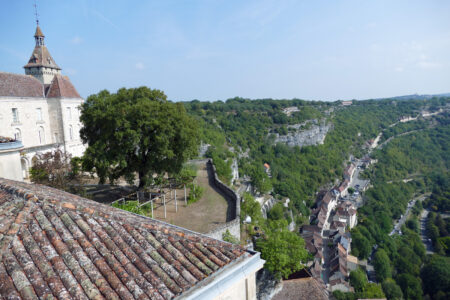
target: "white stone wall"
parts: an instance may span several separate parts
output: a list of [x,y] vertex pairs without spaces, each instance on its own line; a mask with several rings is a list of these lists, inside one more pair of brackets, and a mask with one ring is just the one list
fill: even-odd
[[22,181],[22,172],[21,165],[20,150],[14,150],[12,151],[0,151],[0,177],[13,180]]
[[[65,98],[60,100],[60,109],[62,113],[60,115],[62,119],[62,125],[64,137],[65,150],[70,153],[74,156],[82,156],[85,150],[85,146],[83,144],[81,140],[79,131],[80,131],[82,125],[80,121],[80,107],[84,100],[79,98]],[[71,132],[71,127],[72,129],[72,135]]]
[[34,76],[36,78],[41,81],[41,83],[48,85],[52,82],[54,75],[58,74],[62,74],[60,70],[46,67],[33,67],[31,68],[26,68],[25,70],[25,74]]
[[[64,150],[75,156],[82,156],[86,149],[81,140],[79,132],[81,127],[79,106],[85,101],[80,98],[50,98],[0,97],[0,136],[4,136],[14,138],[16,133],[20,131],[20,138],[24,147],[21,151],[22,157],[12,156],[7,157],[15,167],[10,170],[16,170],[16,166],[30,168],[31,167],[32,159],[37,152],[44,152],[53,150],[59,147]],[[14,122],[12,109],[16,107],[18,114],[18,122]],[[7,173],[1,172],[0,176],[9,178]],[[11,175],[20,181],[28,176],[18,178],[16,175]],[[27,175],[28,169],[19,172],[21,174]],[[38,113],[38,109],[40,109],[41,120],[39,120]],[[70,116],[67,109],[70,108]],[[15,171],[10,171],[15,174]]]
[[[24,147],[33,147],[53,143],[50,128],[50,122],[47,102],[45,98],[26,98],[12,97],[8,98],[4,97],[0,97],[0,136],[14,137],[16,129],[21,131],[21,139]],[[12,109],[17,107],[19,118],[19,122],[13,122],[13,116]],[[42,120],[38,120],[37,108],[41,108]],[[43,132],[42,140],[39,139],[39,131],[42,126]]]
[[220,295],[213,300],[256,300],[256,288],[255,273],[251,273],[244,277],[239,281],[227,289],[222,291]]

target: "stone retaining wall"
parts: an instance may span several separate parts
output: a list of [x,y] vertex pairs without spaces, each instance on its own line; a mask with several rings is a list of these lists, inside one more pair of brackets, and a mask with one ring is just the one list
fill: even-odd
[[230,207],[229,212],[228,219],[229,221],[219,226],[210,232],[206,233],[207,236],[218,239],[222,240],[222,234],[228,230],[233,236],[240,240],[240,196],[234,191],[220,180],[217,175],[216,169],[211,158],[207,163],[207,167],[211,170],[214,177],[212,181],[215,187],[225,196]]

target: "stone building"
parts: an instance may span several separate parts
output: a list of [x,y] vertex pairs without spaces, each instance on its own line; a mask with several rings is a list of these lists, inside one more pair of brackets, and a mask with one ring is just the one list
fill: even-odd
[[[44,35],[38,25],[35,34],[35,47],[28,62],[24,67],[25,75],[0,72],[0,136],[9,137],[22,143],[18,156],[8,155],[8,159],[0,152],[0,177],[21,180],[28,178],[28,171],[31,166],[32,159],[37,152],[44,152],[60,148],[75,156],[81,156],[84,152],[85,148],[81,141],[79,133],[81,126],[79,118],[80,114],[79,107],[84,101],[70,81],[68,77],[61,75],[61,68],[56,64],[44,43]],[[22,172],[9,172],[7,166],[14,165],[14,171],[19,166]],[[5,145],[1,151],[13,149]]]

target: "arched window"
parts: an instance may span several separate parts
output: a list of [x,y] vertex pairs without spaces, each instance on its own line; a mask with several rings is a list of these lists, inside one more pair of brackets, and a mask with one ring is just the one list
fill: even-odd
[[22,140],[21,131],[18,127],[17,129],[16,127],[14,135],[15,139],[15,140],[20,141]]
[[69,127],[69,136],[71,142],[73,139],[73,127],[71,124]]
[[40,126],[38,131],[39,143],[42,144],[40,145],[45,144],[45,135],[44,128],[41,126]]

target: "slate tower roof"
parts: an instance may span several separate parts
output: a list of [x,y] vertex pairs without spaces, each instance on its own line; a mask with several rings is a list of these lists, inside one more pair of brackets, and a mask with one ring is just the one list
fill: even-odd
[[44,36],[38,24],[34,37],[35,37],[36,44],[31,56],[28,62],[23,68],[41,67],[45,67],[60,70],[62,69],[57,65],[53,59],[44,43]]
[[45,186],[29,184],[4,179],[0,179],[0,298],[11,299],[70,299],[171,299],[204,284],[208,284],[214,274],[218,274],[225,269],[235,265],[252,255],[241,247],[217,240],[168,224],[127,212]]

